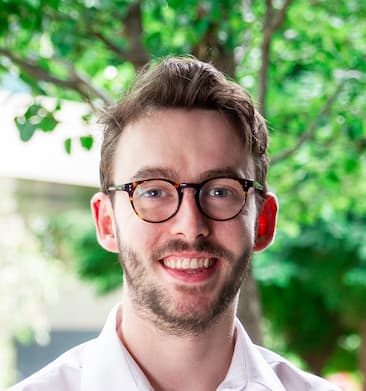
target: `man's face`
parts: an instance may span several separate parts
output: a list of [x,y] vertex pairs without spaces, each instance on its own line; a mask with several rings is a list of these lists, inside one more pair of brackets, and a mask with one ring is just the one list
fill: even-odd
[[[193,189],[184,189],[183,199],[178,213],[167,221],[160,223],[150,223],[142,220],[134,213],[126,192],[117,192],[114,197],[114,223],[118,236],[120,259],[124,270],[126,295],[130,298],[139,314],[153,321],[158,327],[174,334],[197,333],[209,327],[233,302],[245,273],[254,244],[255,210],[255,197],[251,188],[244,210],[236,217],[228,221],[215,221],[202,215],[197,207]],[[198,183],[213,176],[224,175],[253,178],[253,163],[245,153],[237,132],[225,116],[216,111],[171,109],[154,112],[125,127],[118,144],[114,164],[114,184],[121,184],[137,180],[163,178],[179,182]]]

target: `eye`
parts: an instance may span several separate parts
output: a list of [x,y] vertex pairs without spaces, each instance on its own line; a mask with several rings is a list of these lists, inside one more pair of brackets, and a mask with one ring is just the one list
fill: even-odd
[[209,197],[218,198],[224,198],[231,197],[233,196],[233,192],[229,189],[224,187],[213,187],[208,190],[207,194]]
[[136,196],[140,198],[162,198],[167,196],[167,193],[164,189],[160,188],[142,188],[138,187],[136,190]]
[[205,199],[207,203],[208,202],[236,202],[241,203],[243,196],[243,190],[239,182],[231,178],[217,178],[219,179],[214,179],[206,183],[202,189],[201,195],[201,199]]

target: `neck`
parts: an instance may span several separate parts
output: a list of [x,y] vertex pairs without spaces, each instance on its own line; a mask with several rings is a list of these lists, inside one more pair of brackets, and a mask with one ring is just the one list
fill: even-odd
[[215,390],[224,379],[231,363],[235,341],[235,335],[234,322],[237,300],[234,300],[228,308],[210,328],[194,335],[173,335],[160,330],[152,321],[138,313],[128,297],[125,296],[117,327],[120,339],[143,371],[153,387],[155,391],[177,391],[191,389],[198,391]]

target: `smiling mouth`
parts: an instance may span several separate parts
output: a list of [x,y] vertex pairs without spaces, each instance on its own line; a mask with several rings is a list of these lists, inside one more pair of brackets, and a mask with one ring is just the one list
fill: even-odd
[[217,262],[217,258],[209,258],[205,257],[201,258],[178,258],[172,257],[167,259],[163,259],[161,262],[164,266],[170,269],[186,271],[197,271],[212,268]]

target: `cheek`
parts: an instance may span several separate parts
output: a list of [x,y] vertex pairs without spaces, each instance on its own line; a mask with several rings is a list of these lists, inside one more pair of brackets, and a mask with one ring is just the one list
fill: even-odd
[[245,250],[254,246],[254,225],[252,219],[248,218],[248,216],[240,216],[225,226],[222,230],[220,236],[224,246],[236,253],[241,254]]
[[132,249],[136,252],[141,253],[147,252],[159,243],[160,233],[159,225],[146,222],[137,217],[131,206],[123,204],[118,206],[116,203],[115,216],[116,224],[118,227],[119,237],[122,244]]
[[149,253],[161,244],[161,238],[162,236],[160,232],[159,227],[155,224],[145,222],[141,221],[134,225],[133,231],[131,240],[134,240],[138,247],[137,249],[142,252],[147,252]]

